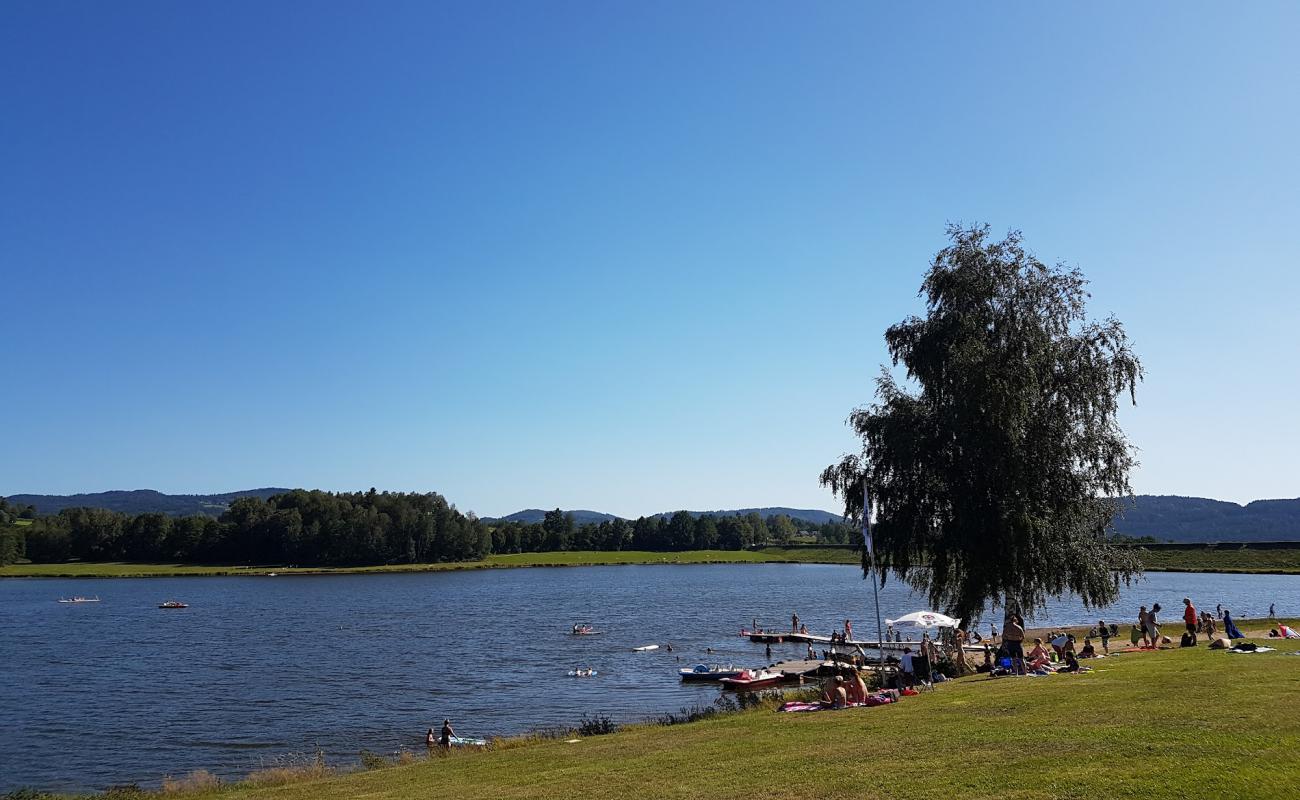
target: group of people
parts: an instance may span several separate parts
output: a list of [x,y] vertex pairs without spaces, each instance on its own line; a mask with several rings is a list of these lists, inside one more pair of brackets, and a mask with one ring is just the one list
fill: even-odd
[[837,709],[865,703],[869,692],[866,684],[857,670],[845,670],[835,675],[825,683],[820,701],[824,707]]

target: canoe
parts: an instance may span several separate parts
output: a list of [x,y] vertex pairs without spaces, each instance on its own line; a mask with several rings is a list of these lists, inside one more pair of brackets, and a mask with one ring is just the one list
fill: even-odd
[[633,651],[638,652],[650,651],[659,649],[659,645],[654,644],[631,648]]

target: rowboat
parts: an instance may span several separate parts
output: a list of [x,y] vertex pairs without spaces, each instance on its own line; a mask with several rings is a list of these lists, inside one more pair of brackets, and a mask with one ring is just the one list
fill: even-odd
[[159,604],[157,608],[164,609],[183,609],[188,608],[188,605],[182,602],[173,600],[169,600]]
[[738,690],[746,690],[762,688],[776,685],[782,682],[786,678],[780,673],[763,670],[754,670],[744,669],[736,677],[724,678],[719,680],[723,687]]
[[684,668],[679,670],[680,679],[684,682],[695,682],[718,681],[724,678],[733,678],[739,676],[743,670],[732,666],[726,666],[698,664],[691,668]]

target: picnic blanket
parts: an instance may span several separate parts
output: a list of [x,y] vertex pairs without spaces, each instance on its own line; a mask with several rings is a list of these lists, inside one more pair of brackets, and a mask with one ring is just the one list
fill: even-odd
[[1256,653],[1271,652],[1275,651],[1275,648],[1260,645],[1250,649],[1239,649],[1237,646],[1226,651],[1232,653],[1249,654]]

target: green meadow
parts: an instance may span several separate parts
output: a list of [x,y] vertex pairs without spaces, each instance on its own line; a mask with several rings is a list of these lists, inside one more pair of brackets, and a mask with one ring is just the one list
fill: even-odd
[[888,707],[787,715],[763,708],[670,727],[640,724],[610,735],[562,740],[511,740],[486,751],[404,759],[410,762],[349,773],[308,770],[266,775],[212,789],[210,775],[174,781],[173,789],[192,788],[185,796],[230,800],[402,800],[431,797],[523,799],[641,797],[705,800],[752,798],[814,800],[933,797],[1076,798],[1294,797],[1300,782],[1300,657],[1286,654],[1300,649],[1300,641],[1282,643],[1277,653],[1244,655],[1194,648],[1130,654],[1094,661],[1090,674],[1018,678],[965,677]]

